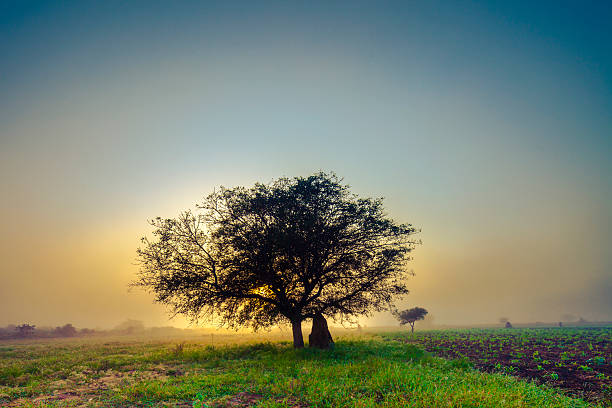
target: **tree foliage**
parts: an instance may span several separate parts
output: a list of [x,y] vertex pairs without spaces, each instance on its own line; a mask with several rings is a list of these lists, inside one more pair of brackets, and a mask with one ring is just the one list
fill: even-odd
[[55,328],[55,334],[61,337],[74,337],[77,333],[77,329],[71,324],[69,323],[65,325],[60,327],[59,326]]
[[34,325],[26,324],[22,324],[15,327],[16,332],[19,337],[31,337],[34,333],[36,326]]
[[173,219],[156,218],[150,222],[154,229],[152,238],[143,238],[138,254],[140,269],[136,285],[144,287],[154,293],[157,301],[170,306],[174,312],[185,315],[192,319],[213,318],[230,327],[248,326],[257,329],[287,322],[293,323],[295,346],[301,346],[301,321],[320,315],[341,319],[347,319],[388,308],[394,296],[407,294],[405,265],[416,242],[411,239],[416,230],[410,224],[397,224],[385,215],[381,199],[361,198],[349,192],[349,188],[334,174],[318,173],[308,177],[280,178],[268,184],[257,183],[252,187],[221,188],[209,195],[192,211],[186,211]]

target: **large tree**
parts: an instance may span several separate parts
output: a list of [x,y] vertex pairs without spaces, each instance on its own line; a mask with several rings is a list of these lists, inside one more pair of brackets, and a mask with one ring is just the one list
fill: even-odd
[[[330,317],[343,320],[387,309],[395,296],[408,293],[406,281],[409,274],[404,266],[415,243],[411,237],[416,231],[410,224],[397,224],[383,213],[382,199],[361,198],[349,192],[349,188],[334,174],[318,173],[308,177],[280,178],[268,184],[257,183],[252,187],[221,188],[208,196],[192,211],[183,212],[175,219],[156,218],[150,222],[154,228],[153,238],[142,238],[143,245],[138,251],[140,270],[135,285],[144,287],[156,295],[156,301],[170,306],[174,313],[183,314],[194,320],[201,318],[213,318],[230,327],[250,326],[255,329],[286,323],[292,324],[294,347],[304,347],[301,324],[306,319]],[[327,330],[326,324],[317,325]],[[310,344],[323,347],[327,344]]]

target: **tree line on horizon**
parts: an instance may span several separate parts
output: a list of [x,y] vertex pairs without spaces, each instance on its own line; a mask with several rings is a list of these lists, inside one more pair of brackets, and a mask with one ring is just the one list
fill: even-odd
[[183,329],[171,328],[167,327],[163,328],[145,328],[144,322],[137,320],[129,319],[110,329],[102,329],[78,328],[70,323],[58,327],[44,326],[38,327],[34,324],[24,323],[18,325],[10,324],[4,327],[0,327],[0,339],[37,338],[48,338],[79,337],[97,335],[136,335],[146,333],[165,332],[167,333],[180,331]]
[[10,324],[0,329],[0,339],[23,338],[46,338],[82,336],[91,334],[93,330],[85,328],[80,330],[69,323],[62,326],[52,327],[42,327],[38,328],[34,325],[26,323],[15,325]]

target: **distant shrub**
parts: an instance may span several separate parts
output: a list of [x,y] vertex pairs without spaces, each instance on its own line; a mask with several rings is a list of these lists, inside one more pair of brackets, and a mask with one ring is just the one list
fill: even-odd
[[19,337],[25,338],[28,337],[32,337],[34,334],[35,329],[36,325],[23,324],[22,325],[16,326],[15,330],[16,330],[18,338]]
[[60,327],[56,327],[54,331],[54,335],[61,337],[74,337],[77,333],[77,329],[71,324],[67,324],[65,325]]

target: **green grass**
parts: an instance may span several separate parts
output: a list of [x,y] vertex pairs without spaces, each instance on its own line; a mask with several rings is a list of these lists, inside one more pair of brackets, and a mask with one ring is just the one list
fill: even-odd
[[331,351],[306,349],[294,350],[288,342],[264,343],[215,347],[187,343],[182,350],[176,344],[153,342],[113,343],[82,343],[77,341],[43,344],[12,344],[0,346],[0,405],[49,407],[82,406],[126,407],[130,406],[155,407],[184,406],[203,407],[224,406],[224,402],[240,393],[255,394],[257,407],[307,406],[320,407],[589,407],[586,402],[565,397],[555,391],[500,374],[485,374],[472,369],[466,360],[451,361],[435,358],[413,345],[374,339],[340,340]]

